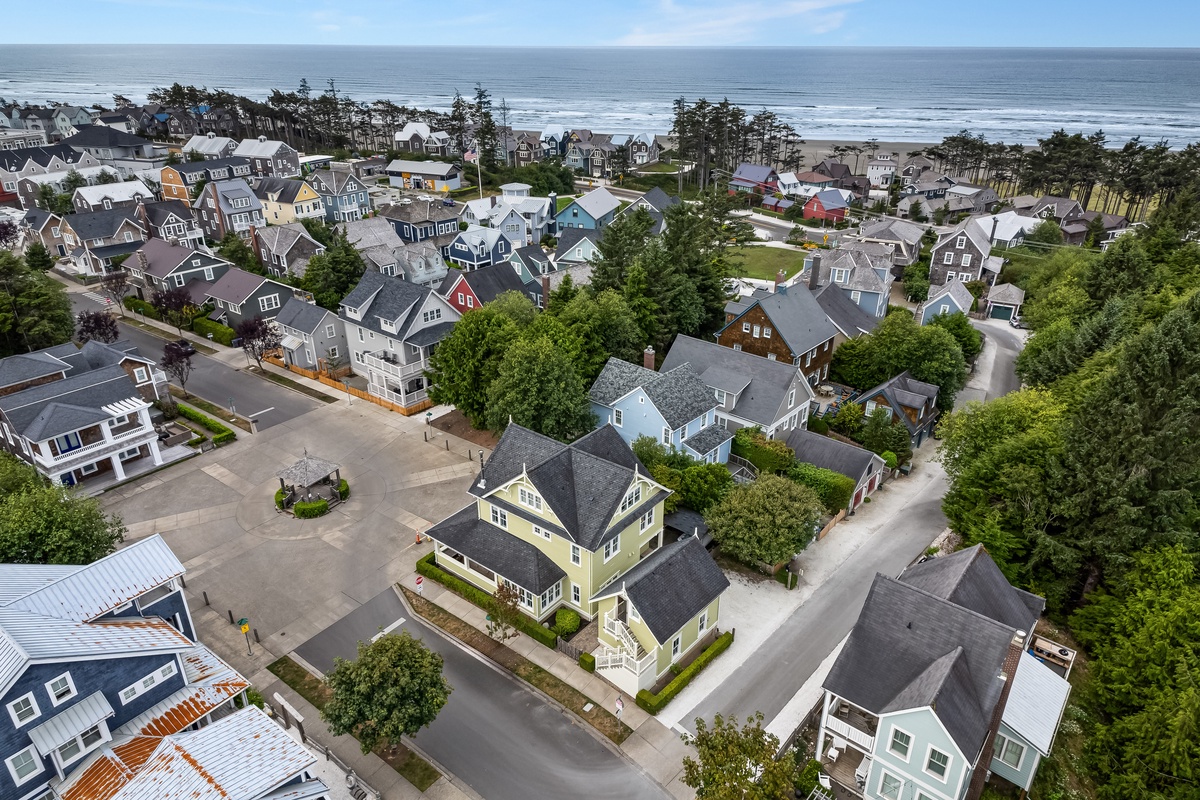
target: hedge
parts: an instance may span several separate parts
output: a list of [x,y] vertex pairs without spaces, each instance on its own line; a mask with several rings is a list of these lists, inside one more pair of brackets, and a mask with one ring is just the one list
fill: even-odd
[[301,519],[315,518],[325,515],[329,510],[328,501],[323,498],[319,498],[313,501],[303,501],[295,503],[292,507],[293,514],[296,518]]
[[582,668],[591,673],[595,673],[596,664],[596,660],[594,655],[590,653],[583,653],[579,656],[578,663]]
[[134,297],[130,296],[123,299],[123,305],[129,310],[143,315],[152,319],[161,321],[161,316],[149,303]]
[[344,501],[350,497],[351,492],[348,483],[346,479],[341,479],[338,488],[339,498]]
[[207,439],[207,437],[201,435],[197,435],[191,439],[187,442],[187,446],[192,447],[197,447],[204,443]]
[[216,446],[236,440],[234,431],[221,423],[187,406],[178,405],[179,414],[185,418],[195,422],[214,434],[212,440]]
[[274,497],[277,508],[282,509],[284,508],[284,503],[286,496],[286,491],[282,488],[276,490]]
[[[495,607],[494,599],[490,594],[462,580],[443,570],[434,563],[435,553],[431,553],[417,561],[416,568],[418,574],[437,582],[491,614]],[[518,615],[516,628],[548,647],[554,648],[558,637],[555,631],[543,627],[535,620],[522,613]]]
[[848,507],[856,487],[855,482],[847,476],[832,470],[821,468],[809,463],[797,461],[787,470],[787,477],[796,482],[809,487],[815,491],[829,514],[833,515]]
[[794,451],[782,441],[768,439],[758,427],[739,429],[735,434],[731,448],[733,453],[748,460],[761,472],[772,474],[788,468],[794,460]]
[[198,317],[192,321],[192,329],[194,333],[207,337],[211,332],[213,341],[226,346],[232,346],[232,341],[236,335],[233,329],[224,325],[202,317]]
[[704,652],[685,668],[657,695],[643,689],[638,692],[635,699],[636,704],[650,714],[656,715],[713,660],[730,646],[734,639],[734,631],[728,631],[717,638]]

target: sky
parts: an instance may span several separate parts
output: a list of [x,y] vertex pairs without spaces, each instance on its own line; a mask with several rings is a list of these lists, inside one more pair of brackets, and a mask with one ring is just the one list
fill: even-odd
[[589,2],[516,2],[512,0],[457,0],[453,3],[419,0],[55,0],[55,18],[72,21],[68,26],[46,25],[45,8],[38,3],[5,3],[6,30],[0,39],[9,43],[114,43],[269,44],[672,46],[887,46],[1200,47],[1200,4],[1184,0],[1144,0],[1133,5],[1126,0],[813,0],[593,0]]

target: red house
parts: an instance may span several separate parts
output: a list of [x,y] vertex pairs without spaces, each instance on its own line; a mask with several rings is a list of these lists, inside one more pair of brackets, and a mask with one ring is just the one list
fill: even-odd
[[807,201],[803,208],[803,218],[808,219],[819,219],[837,223],[844,221],[848,205],[839,192],[835,190],[826,190],[816,194]]
[[507,291],[515,291],[525,293],[526,289],[512,264],[505,261],[497,264],[470,271],[450,269],[437,292],[451,305],[460,312],[465,313],[479,307]]

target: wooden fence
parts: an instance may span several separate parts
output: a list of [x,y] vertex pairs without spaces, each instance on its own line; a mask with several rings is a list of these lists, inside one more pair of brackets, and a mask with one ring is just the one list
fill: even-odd
[[430,408],[434,405],[428,398],[424,399],[410,406],[405,407],[336,380],[323,373],[286,363],[281,358],[268,356],[263,360],[338,390],[348,392],[351,396],[370,402],[406,416],[412,416]]

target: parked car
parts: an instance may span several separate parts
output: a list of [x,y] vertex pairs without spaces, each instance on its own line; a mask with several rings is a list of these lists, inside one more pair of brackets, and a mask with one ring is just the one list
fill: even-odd
[[1013,328],[1024,329],[1025,327],[1021,318],[1017,316],[1010,317],[1009,323]]
[[180,339],[170,343],[179,349],[185,356],[190,357],[196,355],[197,351],[191,342],[186,339]]

